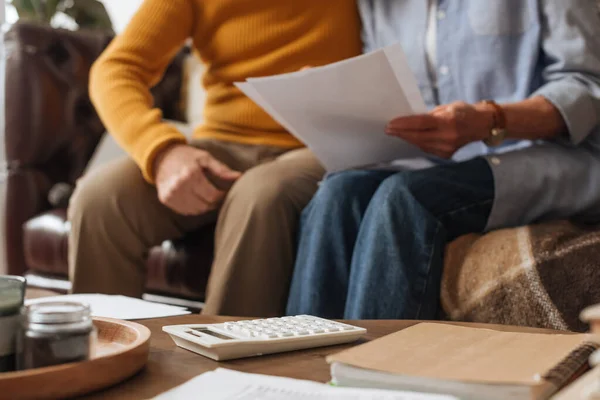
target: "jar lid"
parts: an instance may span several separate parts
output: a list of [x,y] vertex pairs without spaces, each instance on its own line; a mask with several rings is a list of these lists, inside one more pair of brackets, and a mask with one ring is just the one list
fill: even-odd
[[15,276],[0,276],[0,317],[18,314],[23,304],[24,300],[26,281],[24,278]]
[[91,313],[90,306],[86,304],[74,302],[67,302],[53,301],[51,302],[43,302],[30,305],[26,307],[24,312],[27,322],[34,324],[64,324],[75,323],[90,320]]

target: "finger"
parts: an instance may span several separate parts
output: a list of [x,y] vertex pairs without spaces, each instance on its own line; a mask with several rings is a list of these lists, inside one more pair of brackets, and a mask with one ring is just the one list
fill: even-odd
[[400,132],[386,133],[389,135],[403,140],[417,147],[422,149],[422,147],[428,145],[419,134],[418,136],[414,131],[407,132],[409,131],[398,131]]
[[209,205],[203,200],[194,194],[190,187],[171,192],[160,200],[164,205],[181,215],[192,216],[199,215],[209,210]]
[[429,132],[425,133],[422,131],[399,131],[401,132],[390,134],[391,135],[397,137],[410,143],[427,153],[433,154],[442,158],[450,158],[455,152],[455,147],[452,143],[448,141],[444,133],[436,130],[434,135]]
[[219,203],[224,197],[225,193],[217,188],[204,174],[199,174],[190,185],[192,191],[194,195],[200,199],[208,205],[213,206]]
[[214,174],[216,177],[227,180],[237,180],[241,176],[240,172],[230,169],[229,167],[213,158],[214,157],[208,157],[201,162],[202,166],[210,171],[210,173]]
[[184,206],[188,212],[187,216],[188,215],[200,215],[213,210],[217,208],[216,203],[212,203],[206,200],[202,195],[198,193],[192,188],[190,188],[189,195],[185,197],[185,204]]
[[172,186],[170,192],[174,192],[178,196],[182,196],[187,199],[190,195],[198,198],[204,203],[211,204],[217,202],[221,199],[222,195],[220,191],[205,175],[205,169],[200,166],[202,165],[197,165],[185,168],[178,177]]
[[439,141],[442,136],[441,133],[436,130],[423,131],[413,130],[386,129],[386,134],[392,136],[398,137],[411,143],[427,143]]
[[426,114],[421,115],[417,115],[397,118],[391,121],[386,127],[397,130],[427,130],[436,129],[438,126],[438,121],[436,117],[432,115]]
[[417,141],[426,143],[434,143],[438,142],[443,143],[454,143],[456,136],[451,130],[445,129],[435,129],[423,131],[415,130],[400,130],[391,128],[386,130],[386,134],[404,139],[410,141]]
[[448,107],[448,105],[438,105],[440,106],[436,106],[432,111],[431,109],[431,114],[435,114],[447,111]]

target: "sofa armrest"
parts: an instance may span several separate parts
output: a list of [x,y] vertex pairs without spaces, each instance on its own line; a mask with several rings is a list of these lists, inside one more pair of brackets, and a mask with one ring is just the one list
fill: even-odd
[[[6,116],[5,137],[6,159],[9,169],[6,191],[5,218],[6,265],[9,273],[21,275],[28,270],[23,251],[23,224],[33,217],[53,208],[48,199],[49,192],[58,182],[73,185],[84,172],[104,133],[105,129],[89,99],[88,90],[89,71],[93,63],[113,38],[105,32],[79,31],[69,31],[28,23],[17,23],[5,34],[6,62]],[[163,110],[165,118],[183,120],[183,115],[178,108],[182,81],[183,61],[190,51],[182,51],[168,69],[160,83],[152,90],[155,100],[155,105]]]
[[9,168],[6,191],[5,215],[6,265],[10,274],[23,274],[27,268],[23,254],[22,227],[25,222],[34,216],[51,208],[47,198],[50,189],[58,182],[74,183],[81,174],[104,132],[104,128],[87,96],[88,74],[92,63],[111,40],[109,34],[65,31],[35,24],[15,24],[5,36],[6,60],[6,115],[5,138],[6,158]]

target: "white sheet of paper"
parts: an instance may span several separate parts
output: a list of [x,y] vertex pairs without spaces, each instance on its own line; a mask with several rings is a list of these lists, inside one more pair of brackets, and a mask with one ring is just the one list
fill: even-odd
[[167,317],[191,314],[183,307],[173,306],[149,302],[139,299],[116,295],[90,294],[74,294],[76,295],[55,296],[29,300],[26,301],[26,305],[43,302],[54,301],[74,301],[89,304],[94,317],[103,317],[127,320],[145,319]]
[[401,46],[397,44],[371,53],[326,66],[298,72],[262,78],[249,78],[246,83],[237,83],[238,88],[254,101],[290,132],[310,148],[330,172],[387,162],[399,159],[411,159],[425,156],[422,151],[402,140],[385,135],[384,130],[388,122],[396,117],[426,112],[426,107],[420,94],[416,80],[410,70]]
[[302,400],[308,399],[319,400],[458,400],[453,396],[433,395],[394,391],[340,388],[314,382],[262,375],[244,373],[220,368],[214,371],[203,374],[174,389],[157,396],[154,400],[184,400],[202,398],[217,400]]

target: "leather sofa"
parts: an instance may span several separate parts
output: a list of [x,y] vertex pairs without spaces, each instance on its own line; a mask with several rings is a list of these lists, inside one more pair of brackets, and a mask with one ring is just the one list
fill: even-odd
[[[88,97],[88,76],[91,65],[112,39],[109,35],[95,32],[57,30],[44,26],[22,23],[13,26],[5,36],[6,60],[6,115],[5,140],[8,175],[6,184],[5,227],[6,266],[9,274],[51,278],[42,280],[51,288],[63,287],[68,271],[67,257],[69,224],[66,219],[66,208],[71,190],[85,169],[105,131]],[[148,259],[148,292],[178,298],[201,301],[212,261],[213,241],[212,227],[207,227],[179,241],[167,242],[151,250]],[[183,64],[190,51],[183,49],[169,68],[162,80],[152,91],[157,106],[163,110],[166,119],[181,121],[185,119],[178,107],[183,79]]]

